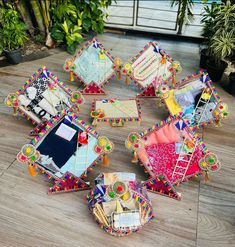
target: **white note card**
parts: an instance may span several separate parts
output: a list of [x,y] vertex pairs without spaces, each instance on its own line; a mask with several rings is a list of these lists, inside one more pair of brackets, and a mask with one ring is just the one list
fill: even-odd
[[58,129],[57,130],[55,134],[63,138],[68,141],[72,141],[71,140],[77,131],[74,129],[68,126],[63,123],[62,123]]

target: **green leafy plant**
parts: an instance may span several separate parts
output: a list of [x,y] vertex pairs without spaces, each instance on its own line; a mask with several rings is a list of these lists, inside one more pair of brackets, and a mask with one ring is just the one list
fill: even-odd
[[0,41],[1,39],[0,46],[0,53],[5,50],[10,51],[16,50],[17,49],[23,46],[27,39],[26,26],[20,19],[18,12],[14,9],[12,5],[8,4],[7,5],[1,8],[0,11]]
[[235,5],[231,3],[232,2],[228,0],[220,4],[213,3],[210,9],[206,5],[202,21],[203,25],[203,35],[207,41],[209,53],[212,58],[219,67],[222,59],[223,61],[227,57],[234,53],[235,45]]
[[107,16],[103,9],[108,7],[112,1],[110,0],[68,0],[62,1],[58,0],[53,2],[51,10],[52,26],[50,30],[52,38],[58,43],[66,43],[68,52],[72,54],[75,52],[78,43],[82,41],[84,34],[90,31],[93,31],[99,33],[103,32],[104,28],[104,20]]
[[232,31],[228,32],[224,31],[218,35],[214,35],[212,38],[210,45],[210,50],[217,62],[218,63],[222,60],[226,58],[232,54],[235,47],[235,39],[234,32]]
[[179,27],[178,28],[178,34],[182,34],[182,29],[184,25],[189,23],[193,21],[193,14],[192,9],[194,5],[194,1],[192,0],[172,0],[171,2],[171,6],[179,6],[179,12],[177,18],[177,23]]
[[218,14],[219,10],[219,4],[215,2],[212,2],[212,4],[210,6],[206,5],[205,4],[203,16],[201,20],[201,22],[203,25],[202,36],[209,40],[213,35],[214,35],[215,31],[214,27],[213,27],[215,19]]

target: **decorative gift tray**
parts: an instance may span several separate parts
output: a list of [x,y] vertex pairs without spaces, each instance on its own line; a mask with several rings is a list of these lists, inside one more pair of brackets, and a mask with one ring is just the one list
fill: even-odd
[[144,49],[139,52],[138,55],[133,58],[130,63],[125,64],[122,71],[125,75],[131,78],[139,87],[139,88],[143,90],[141,94],[137,95],[140,97],[156,97],[155,91],[163,82],[172,80],[173,84],[175,83],[175,77],[176,73],[181,71],[181,68],[179,62],[173,60],[165,51],[158,46],[156,42],[149,42],[144,48]]
[[228,116],[228,108],[227,104],[223,103],[218,94],[216,89],[213,87],[212,82],[206,72],[201,71],[189,77],[187,77],[180,82],[176,88],[169,87],[168,85],[164,84],[159,87],[157,92],[161,99],[166,105],[169,112],[172,116],[181,116],[184,118],[189,120],[189,125],[194,126],[200,127],[214,122],[217,126],[220,125],[220,120]]
[[180,118],[169,117],[169,118],[139,134],[135,132],[130,133],[126,141],[126,147],[133,152],[134,152],[133,163],[137,163],[139,160],[151,177],[146,183],[147,188],[158,193],[166,195],[180,200],[180,195],[175,190],[173,186],[192,177],[199,174],[204,174],[207,180],[208,172],[214,172],[220,169],[221,165],[216,155],[208,150],[206,146],[196,133],[195,129],[189,127],[186,121]]
[[92,166],[96,165],[104,157],[113,150],[113,143],[110,142],[107,137],[101,136],[74,113],[70,111],[64,111],[62,115],[50,119],[45,127],[30,143],[23,146],[17,157],[18,161],[27,164],[30,175],[36,176],[39,171],[47,176],[50,181],[54,181],[54,186],[49,189],[49,193],[64,192],[90,188],[88,184],[82,180],[87,176],[88,172],[92,170]]
[[104,125],[110,125],[113,127],[121,127],[125,125],[137,123],[139,124],[141,120],[141,109],[139,100],[137,99],[120,100],[116,99],[104,99],[102,100],[94,100],[92,104],[91,115],[93,121],[92,125],[94,126],[103,124]]
[[66,87],[62,81],[45,67],[43,67],[38,69],[36,73],[35,72],[16,93],[10,93],[5,100],[5,104],[10,107],[14,108],[14,115],[18,114],[30,120],[35,124],[39,125],[49,120],[62,112],[64,109],[73,107],[73,109],[76,113],[79,109],[79,105],[84,104],[84,98],[78,91],[72,92],[67,86]]
[[83,83],[85,87],[82,91],[83,94],[105,94],[102,88],[116,73],[113,67],[114,65],[114,59],[111,55],[103,46],[98,40],[94,38],[86,43],[81,49],[77,51],[75,56],[66,60],[64,67],[65,71],[70,72],[70,80],[72,81],[74,80],[73,75],[75,75],[79,80],[79,81]]
[[147,191],[143,185],[137,183],[135,174],[131,173],[118,172],[114,173],[101,173],[96,180],[96,186],[91,191],[88,196],[88,203],[90,211],[100,227],[110,234],[116,236],[123,236],[128,235],[139,230],[148,222],[153,218],[152,206],[147,194]]

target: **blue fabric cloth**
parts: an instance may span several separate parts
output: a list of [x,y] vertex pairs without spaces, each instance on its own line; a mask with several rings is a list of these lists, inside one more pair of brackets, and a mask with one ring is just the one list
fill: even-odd
[[194,104],[195,101],[193,96],[191,92],[190,91],[185,93],[180,94],[176,94],[175,97],[178,104],[184,109],[184,108],[188,108],[190,105]]
[[87,85],[93,81],[97,83],[99,85],[111,75],[113,71],[112,67],[113,65],[112,61],[111,61],[107,55],[104,59],[100,59],[99,56],[100,52],[100,48],[96,48],[92,46],[90,46],[85,50],[84,50],[80,56],[73,62],[76,66],[74,72],[78,74],[84,81]]
[[84,131],[75,125],[63,119],[63,123],[72,128],[76,130],[77,132],[70,141],[68,141],[61,137],[55,134],[61,123],[56,125],[45,138],[38,147],[37,150],[41,153],[45,155],[49,155],[49,157],[53,157],[53,160],[58,167],[61,168],[69,159],[75,152],[77,148],[77,143],[78,133]]

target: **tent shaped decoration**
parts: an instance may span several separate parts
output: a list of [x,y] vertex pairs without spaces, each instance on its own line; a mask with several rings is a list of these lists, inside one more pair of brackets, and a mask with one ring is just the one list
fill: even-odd
[[136,181],[136,177],[134,173],[117,172],[115,173],[101,173],[95,181],[96,185],[90,192],[87,198],[88,200],[88,206],[91,213],[100,227],[110,234],[116,236],[125,236],[138,231],[149,221],[154,218],[152,211],[152,205],[150,200],[149,200],[146,187]]
[[76,91],[72,92],[62,81],[45,67],[43,67],[38,69],[36,73],[35,72],[16,93],[10,93],[5,100],[5,104],[10,107],[12,107],[14,111],[14,115],[19,115],[24,117],[29,120],[31,120],[33,124],[37,125],[33,132],[39,132],[45,125],[47,121],[54,117],[67,108],[73,108],[73,111],[78,112],[80,105],[84,104],[85,101],[83,97],[80,92]]
[[95,126],[99,125],[103,125],[107,126],[110,125],[113,127],[121,127],[129,124],[127,123],[131,123],[132,126],[135,123],[139,124],[141,121],[141,110],[140,103],[139,99],[135,98],[137,99],[130,99],[124,100],[112,99],[94,100],[92,104],[91,115],[91,116],[93,120],[92,125]]
[[30,143],[23,146],[17,156],[17,160],[22,163],[27,164],[30,175],[35,176],[40,172],[45,175],[50,181],[54,182],[54,186],[50,187],[48,193],[54,193],[89,189],[89,184],[82,180],[87,177],[87,173],[92,170],[93,166],[103,159],[103,161],[107,160],[107,156],[114,148],[113,144],[107,137],[101,136],[81,119],[73,112],[64,110],[62,115],[58,115],[48,121],[45,127]]
[[156,42],[149,42],[144,48],[144,49],[139,52],[138,55],[133,58],[130,63],[128,63],[123,66],[122,72],[126,77],[126,81],[129,85],[129,78],[133,80],[139,87],[143,91],[137,96],[142,97],[155,97],[156,88],[158,88],[161,84],[167,80],[172,82],[174,86],[176,82],[176,73],[178,73],[182,70],[179,62],[173,60],[164,50],[160,48]]
[[132,160],[133,163],[137,163],[139,160],[146,170],[146,172],[150,175],[150,179],[146,183],[147,188],[154,192],[169,196],[176,199],[180,199],[181,195],[175,191],[174,186],[183,181],[187,181],[190,178],[198,175],[202,173],[207,181],[209,172],[214,172],[220,169],[221,165],[216,155],[208,150],[206,146],[193,129],[194,128],[189,127],[186,121],[181,118],[175,117],[169,117],[169,118],[139,134],[135,132],[130,133],[126,141],[126,146],[130,151],[134,152],[134,156]]
[[75,56],[66,60],[64,65],[64,69],[68,72],[70,72],[70,81],[74,81],[74,74],[79,80],[79,81],[83,83],[85,87],[82,91],[83,94],[105,94],[104,90],[102,89],[105,84],[116,74],[114,66],[114,59],[112,56],[97,39],[93,38],[93,39],[87,42],[81,49],[77,51]]
[[169,112],[173,116],[180,116],[180,115],[184,118],[189,120],[189,125],[191,126],[202,127],[208,124],[215,123],[216,126],[220,126],[221,119],[227,118],[228,114],[228,107],[220,98],[216,90],[213,86],[211,81],[207,73],[203,71],[199,71],[191,76],[184,79],[179,83],[175,89],[166,84],[163,84],[158,88],[157,93],[159,95],[160,99],[166,106]]

